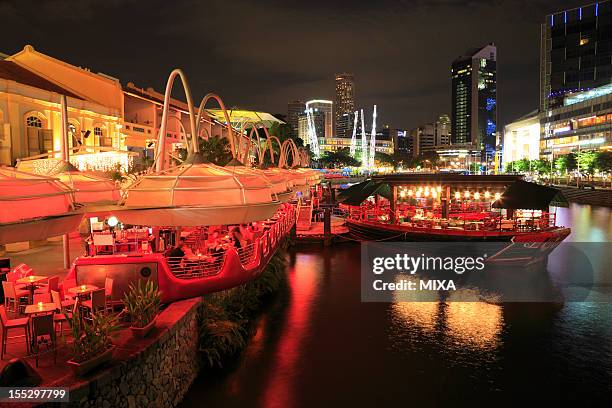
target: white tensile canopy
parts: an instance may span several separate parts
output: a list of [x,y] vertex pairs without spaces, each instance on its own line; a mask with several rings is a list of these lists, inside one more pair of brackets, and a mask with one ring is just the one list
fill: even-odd
[[282,202],[289,198],[292,192],[288,182],[288,178],[280,173],[268,173],[262,170],[254,168],[250,168],[245,166],[237,160],[233,160],[224,167],[233,173],[242,176],[251,176],[260,177],[269,183],[272,191],[279,199]]
[[9,167],[0,167],[0,244],[42,239],[63,234],[72,230],[77,227],[83,215],[74,211],[72,190],[55,178],[48,177],[21,172]]
[[114,181],[91,174],[80,171],[68,163],[58,169],[59,171],[53,175],[74,191],[74,202],[82,204],[104,204],[117,203],[121,197],[118,189]]
[[211,164],[203,163],[199,164],[186,164],[163,171],[157,174],[143,176],[127,189],[127,197],[123,209],[117,215],[121,221],[128,224],[158,226],[186,226],[238,224],[267,219],[273,216],[280,203],[272,191],[270,183],[259,175],[254,174],[242,175],[225,168]]

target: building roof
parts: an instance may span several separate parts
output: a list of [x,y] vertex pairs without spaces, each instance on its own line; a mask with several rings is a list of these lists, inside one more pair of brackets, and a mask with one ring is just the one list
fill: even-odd
[[[284,124],[285,123],[272,115],[265,112],[236,109],[228,109],[228,113],[230,117],[230,120],[234,126],[242,122],[252,122],[256,123],[261,122],[267,127],[269,127],[274,123]],[[225,118],[222,109],[206,109],[206,112],[212,117],[222,123],[225,123]]]
[[57,85],[11,61],[4,60],[0,60],[0,78],[17,82],[21,84],[56,93],[66,95],[65,96],[83,100],[83,98],[58,85]]
[[[124,92],[133,94],[141,98],[145,99],[159,103],[163,105],[164,101],[164,95],[158,92],[151,88],[146,89],[140,88],[136,86],[131,82],[126,85],[121,85]],[[174,108],[179,110],[188,111],[188,107],[187,103],[176,99],[171,97],[170,102],[170,106]]]

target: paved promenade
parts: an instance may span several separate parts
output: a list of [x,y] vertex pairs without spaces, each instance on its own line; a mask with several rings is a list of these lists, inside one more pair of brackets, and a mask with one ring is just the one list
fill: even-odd
[[[11,267],[15,267],[21,263],[25,263],[32,267],[35,274],[46,276],[60,275],[61,280],[68,271],[63,268],[62,241],[61,239],[57,241],[48,241],[45,245],[38,247],[17,252],[8,252],[3,256],[11,259]],[[72,263],[77,256],[83,254],[84,248],[80,237],[75,236],[70,238],[70,254]]]

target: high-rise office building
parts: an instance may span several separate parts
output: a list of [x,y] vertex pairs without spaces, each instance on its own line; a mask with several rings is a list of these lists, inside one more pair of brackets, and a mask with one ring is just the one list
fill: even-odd
[[545,21],[541,26],[540,100],[540,108],[541,112],[563,106],[565,97],[573,93],[586,91],[609,84],[612,80],[612,3],[608,1],[601,1],[584,6],[554,13],[546,16]]
[[329,100],[314,99],[306,102],[306,111],[310,111],[312,115],[316,116],[315,125],[316,134],[317,138],[329,138],[333,137],[333,102]]
[[288,103],[287,116],[287,124],[290,125],[294,133],[297,134],[298,128],[298,117],[305,112],[306,106],[305,102],[300,100],[296,100]]
[[435,137],[434,144],[439,147],[443,146],[447,146],[450,144],[451,126],[451,121],[449,116],[445,114],[441,114],[438,118],[434,124],[434,133]]
[[451,140],[453,144],[469,145],[475,149],[481,151],[482,160],[493,161],[495,153],[497,122],[497,113],[496,104],[497,100],[496,83],[496,47],[492,43],[483,47],[468,51],[465,55],[453,61],[451,73],[452,79],[452,111]]
[[553,160],[562,155],[584,151],[609,150],[612,146],[612,1],[601,1],[592,4],[547,15],[541,29],[542,33],[541,39],[540,100],[540,156]]
[[335,136],[342,138],[350,138],[352,135],[352,128],[353,124],[350,120],[350,115],[355,111],[355,86],[353,74],[345,73],[335,74]]

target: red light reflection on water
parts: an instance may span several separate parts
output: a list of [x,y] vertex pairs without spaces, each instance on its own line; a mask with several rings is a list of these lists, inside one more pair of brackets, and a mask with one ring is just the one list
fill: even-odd
[[288,280],[290,295],[290,303],[287,310],[285,326],[282,332],[286,334],[280,340],[271,368],[271,372],[268,378],[268,383],[265,387],[261,406],[270,407],[291,407],[296,405],[293,397],[296,377],[300,364],[299,359],[302,354],[301,349],[309,329],[313,302],[317,295],[320,277],[317,271],[322,270],[317,264],[321,262],[321,256],[302,254],[297,257],[295,267],[288,271]]

